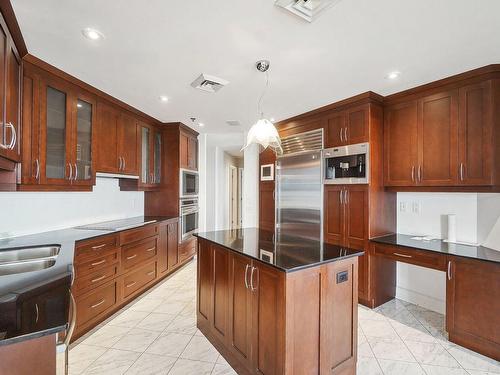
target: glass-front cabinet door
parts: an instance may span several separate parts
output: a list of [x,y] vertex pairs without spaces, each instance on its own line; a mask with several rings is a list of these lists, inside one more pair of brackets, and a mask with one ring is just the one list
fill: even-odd
[[154,136],[153,141],[153,184],[161,184],[161,169],[162,141],[160,132],[153,132]]
[[143,126],[141,129],[141,184],[147,185],[151,183],[150,160],[150,129]]
[[79,96],[73,102],[76,108],[74,108],[76,115],[76,121],[74,124],[76,128],[76,143],[74,147],[74,161],[73,165],[74,169],[73,183],[82,184],[86,184],[93,183],[92,162],[92,126],[94,122],[95,110],[95,103],[92,99]]

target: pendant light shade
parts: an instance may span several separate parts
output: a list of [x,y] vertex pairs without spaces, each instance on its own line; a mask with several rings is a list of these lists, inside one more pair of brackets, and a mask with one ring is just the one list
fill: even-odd
[[266,119],[259,119],[250,129],[247,136],[247,141],[244,149],[253,144],[258,144],[262,146],[264,151],[269,147],[278,154],[282,154],[281,141],[278,132],[276,128],[273,123]]

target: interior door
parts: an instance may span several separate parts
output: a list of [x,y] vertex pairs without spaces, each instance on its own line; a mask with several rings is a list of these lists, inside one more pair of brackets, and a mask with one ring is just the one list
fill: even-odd
[[489,98],[491,97],[491,81],[475,84],[464,87],[459,90],[459,133],[458,137],[459,147],[459,183],[465,185],[492,185],[492,137],[491,106]]
[[122,173],[136,175],[138,175],[138,163],[137,159],[138,153],[138,139],[136,122],[133,117],[125,113],[121,113],[118,124],[118,129],[117,133],[118,139],[118,155],[122,157],[123,162]]
[[324,216],[325,220],[324,225],[324,237],[326,242],[340,246],[344,245],[345,240],[344,236],[345,228],[344,212],[345,212],[343,201],[344,187],[343,185],[325,185],[324,192]]
[[418,184],[426,186],[447,185],[456,185],[458,177],[458,92],[455,90],[426,97],[419,101],[419,119],[418,134],[419,166],[417,172],[417,176]]
[[232,352],[248,370],[252,370],[252,352],[251,348],[252,342],[252,294],[249,285],[249,279],[251,268],[251,261],[247,258],[236,254],[230,253],[229,302],[229,344]]
[[415,185],[416,181],[416,170],[418,166],[417,141],[418,129],[417,123],[418,115],[418,108],[417,101],[388,106],[384,113],[385,120],[384,127],[384,171],[385,185],[390,186],[408,186]]

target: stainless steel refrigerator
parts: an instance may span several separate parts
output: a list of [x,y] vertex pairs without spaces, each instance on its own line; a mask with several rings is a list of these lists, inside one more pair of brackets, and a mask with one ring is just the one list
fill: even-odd
[[322,163],[323,131],[319,129],[314,131],[301,134],[282,139],[284,154],[278,157],[276,164],[276,235],[283,241],[288,236],[298,236],[322,241],[323,235],[323,196]]

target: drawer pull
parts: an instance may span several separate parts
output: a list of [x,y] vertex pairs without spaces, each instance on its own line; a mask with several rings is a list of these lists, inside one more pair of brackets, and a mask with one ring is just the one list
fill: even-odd
[[102,248],[106,246],[106,244],[102,244],[97,246],[92,246],[93,251],[94,250],[97,250]]
[[395,255],[401,257],[408,258],[412,258],[412,257],[411,255],[407,255],[398,253],[392,253]]
[[126,289],[127,288],[131,287],[136,284],[135,280],[134,282],[131,283],[126,285]]
[[102,264],[104,264],[106,261],[106,259],[104,259],[98,262],[92,263],[91,266],[96,266]]
[[128,257],[125,259],[129,260],[133,259],[137,257],[137,254],[135,254],[133,255]]
[[94,283],[102,280],[106,278],[107,276],[105,275],[103,275],[99,277],[91,280],[92,283]]
[[148,272],[147,275],[148,276],[150,276],[154,274],[154,271],[150,271],[152,272]]
[[104,304],[106,300],[104,299],[101,300],[101,301],[95,304],[90,306],[91,308],[95,308],[103,304],[103,302]]
[[157,248],[154,247],[147,249],[146,252],[150,252],[156,249]]

